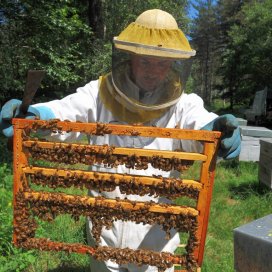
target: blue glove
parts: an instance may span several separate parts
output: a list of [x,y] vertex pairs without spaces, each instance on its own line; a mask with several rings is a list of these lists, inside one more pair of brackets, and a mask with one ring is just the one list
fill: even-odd
[[234,116],[230,114],[226,114],[221,116],[220,116],[215,119],[200,129],[202,130],[217,131],[221,131],[222,133],[220,146],[218,152],[218,156],[223,158],[224,159],[232,159],[238,156],[239,156],[241,149],[241,138],[240,131],[238,126],[238,122]]
[[[11,121],[11,119],[19,116],[21,117],[20,110],[20,106],[22,103],[21,101],[16,99],[12,99],[5,103],[0,113],[0,129],[3,134],[7,137],[12,137],[13,135],[13,127]],[[51,109],[45,106],[39,106],[37,107],[29,106],[28,111],[24,118],[29,119],[35,119],[35,117],[37,117],[42,120],[47,120],[55,118],[54,114]]]

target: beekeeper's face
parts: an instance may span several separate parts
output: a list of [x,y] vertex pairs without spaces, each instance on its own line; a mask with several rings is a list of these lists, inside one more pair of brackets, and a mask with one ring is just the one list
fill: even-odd
[[151,92],[155,90],[163,82],[171,67],[173,61],[168,59],[144,56],[132,55],[131,58],[131,68],[132,76],[131,74],[132,79],[136,85],[144,91],[148,91]]

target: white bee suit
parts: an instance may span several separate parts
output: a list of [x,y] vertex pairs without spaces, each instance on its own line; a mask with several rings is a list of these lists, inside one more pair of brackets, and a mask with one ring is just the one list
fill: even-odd
[[[179,243],[179,235],[173,229],[171,232],[171,240],[165,240],[166,233],[158,226],[145,225],[128,222],[116,221],[111,229],[107,230],[103,227],[101,239],[101,245],[122,248],[128,247],[134,249],[140,248],[158,251],[164,251],[173,252],[177,247]],[[78,89],[76,93],[70,95],[60,100],[56,100],[43,104],[51,109],[54,113],[56,118],[64,120],[87,122],[96,122],[120,124],[124,124],[124,122],[119,122],[105,106],[101,101],[99,95],[99,81],[93,81]],[[217,117],[217,115],[209,112],[204,108],[202,99],[195,94],[182,94],[178,102],[167,111],[159,118],[145,125],[151,126],[173,128],[177,127],[185,129],[199,129]],[[179,141],[171,139],[135,137],[115,136],[104,135],[106,136],[95,136],[90,139],[90,143],[99,145],[103,144],[126,147],[132,147],[162,150],[174,150],[182,147],[183,150],[194,152],[200,149],[200,144],[188,141]],[[145,266],[139,267],[135,265],[131,264],[121,266],[111,261],[106,262],[106,266],[93,260],[92,265],[92,271],[138,271],[157,271],[157,268]],[[171,173],[155,169],[150,166],[147,170],[142,170],[128,169],[123,165],[118,166],[118,168],[107,168],[96,165],[92,167],[93,170],[102,171],[133,174],[150,176],[155,175],[160,175],[167,177]],[[167,201],[162,198],[155,198],[148,196],[126,195],[127,199],[141,201]],[[124,197],[117,188],[114,192],[103,192],[100,194],[91,190],[90,195],[95,196],[102,195],[109,198]],[[66,140],[75,140],[80,136],[79,133],[70,133]],[[88,220],[87,229],[89,234],[92,224]],[[165,271],[173,271],[173,269],[169,269]]]

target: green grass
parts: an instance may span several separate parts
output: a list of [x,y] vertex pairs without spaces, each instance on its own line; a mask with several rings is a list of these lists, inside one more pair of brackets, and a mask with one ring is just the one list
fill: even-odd
[[[272,196],[270,190],[266,189],[259,185],[258,180],[258,164],[254,163],[238,162],[235,160],[228,162],[221,162],[217,166],[211,210],[202,271],[209,272],[234,271],[233,266],[233,229],[239,226],[271,213]],[[16,271],[35,272],[88,271],[89,261],[89,256],[73,254],[50,252],[40,252],[35,250],[27,251],[13,247],[11,242],[12,230],[12,170],[10,162],[10,155],[5,152],[1,152],[4,156],[1,158],[0,171],[1,182],[0,185],[0,216],[1,220],[0,229],[0,272],[9,272]],[[49,237],[53,240],[86,243],[85,236],[85,218],[80,218],[79,222],[75,222],[68,216],[61,216],[53,223],[40,222],[40,226],[36,236],[45,237]],[[4,149],[5,145],[1,144],[0,148]],[[191,169],[191,173],[194,173],[195,169]]]
[[[36,251],[35,253],[37,257],[36,261],[28,267],[25,271],[29,272],[50,271],[54,271],[58,272],[63,271],[89,271],[89,257],[86,255],[71,253],[71,254],[63,252],[42,252]],[[72,243],[86,243],[85,236],[85,218],[81,217],[79,221],[75,222],[71,217],[67,215],[59,216],[52,222],[43,222],[40,220],[38,220],[40,227],[36,234],[36,237],[45,237],[49,238],[53,241],[65,242]]]
[[218,165],[217,170],[211,207],[208,232],[206,240],[205,250],[205,254],[202,271],[234,271],[233,266],[233,229],[251,221],[271,213],[271,204],[272,196],[270,191],[258,184],[258,163],[253,163],[232,161],[234,162],[222,162]]

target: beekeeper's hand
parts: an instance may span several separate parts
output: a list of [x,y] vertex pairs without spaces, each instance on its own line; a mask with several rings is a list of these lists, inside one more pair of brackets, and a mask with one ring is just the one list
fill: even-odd
[[[20,106],[22,103],[22,101],[16,99],[12,99],[7,102],[4,105],[1,110],[0,117],[0,129],[3,134],[7,137],[12,137],[13,135],[13,127],[11,122],[12,118],[18,117],[20,114],[20,118],[22,118],[22,116],[20,113]],[[47,120],[55,118],[54,114],[51,109],[45,106],[29,106],[28,111],[24,118],[29,119],[34,119],[37,117],[42,120]]]
[[200,129],[202,130],[217,131],[221,131],[222,133],[220,146],[218,152],[218,157],[220,157],[224,159],[232,159],[238,156],[239,156],[241,148],[241,137],[237,119],[232,115],[230,114],[226,114],[221,116],[220,116],[215,119]]

